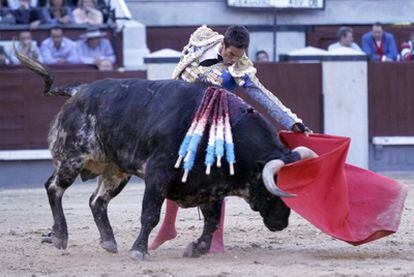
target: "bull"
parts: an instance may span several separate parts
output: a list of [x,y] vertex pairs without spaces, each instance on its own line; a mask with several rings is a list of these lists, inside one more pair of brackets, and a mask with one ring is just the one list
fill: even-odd
[[[221,204],[225,196],[238,196],[244,198],[253,210],[259,212],[266,227],[271,231],[278,231],[287,227],[290,210],[280,198],[290,196],[278,188],[275,182],[275,174],[285,164],[311,157],[313,153],[308,148],[300,147],[291,151],[281,144],[267,121],[241,99],[229,92],[228,100],[237,160],[234,176],[230,176],[224,166],[215,170],[207,177],[204,172],[202,154],[198,156],[186,183],[180,181],[181,171],[173,168],[180,144],[206,89],[206,84],[192,84],[176,80],[152,81],[136,79],[104,79],[89,84],[69,85],[52,88],[53,78],[43,65],[22,54],[16,53],[22,64],[41,76],[45,82],[44,95],[71,95],[57,115],[48,134],[48,141],[55,169],[45,184],[54,222],[49,239],[58,249],[66,249],[68,238],[67,226],[62,205],[62,196],[80,174],[83,181],[99,176],[98,186],[90,198],[89,204],[100,235],[102,247],[111,252],[117,252],[117,245],[107,213],[108,203],[121,192],[133,174],[145,180],[145,190],[143,199],[140,232],[130,251],[130,256],[137,261],[149,258],[148,241],[150,233],[159,222],[161,208],[165,198],[175,201],[181,207],[200,207],[204,218],[204,227],[200,237],[188,245],[183,256],[197,257],[208,252],[214,232],[219,224]],[[207,140],[201,141],[201,148],[205,148]]]

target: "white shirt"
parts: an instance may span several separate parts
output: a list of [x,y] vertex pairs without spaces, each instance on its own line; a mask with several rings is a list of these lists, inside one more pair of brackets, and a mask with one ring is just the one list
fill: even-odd
[[[338,42],[335,43],[330,45],[329,44],[328,51],[331,51],[338,48],[342,47],[346,47],[347,46],[343,46]],[[349,48],[351,48],[357,51],[362,52],[361,48],[355,43],[353,42]]]
[[219,54],[220,54],[219,51],[221,43],[218,43],[217,45],[209,49],[204,53],[200,56],[199,61],[200,63],[206,60],[211,59],[217,59]]

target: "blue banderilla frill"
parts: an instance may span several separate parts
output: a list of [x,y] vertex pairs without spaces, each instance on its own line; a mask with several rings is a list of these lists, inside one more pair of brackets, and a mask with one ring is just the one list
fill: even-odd
[[211,122],[210,125],[208,141],[206,151],[205,163],[206,167],[206,174],[209,175],[211,171],[211,167],[217,158],[217,167],[221,167],[221,159],[225,156],[230,168],[230,175],[234,175],[234,166],[235,160],[234,147],[231,129],[227,97],[227,92],[219,88],[209,87],[204,94],[204,95],[189,128],[179,149],[177,162],[174,167],[179,168],[184,157],[184,165],[183,163],[184,174],[181,182],[186,182],[190,170],[193,168],[195,161],[199,144],[204,135],[208,123]]

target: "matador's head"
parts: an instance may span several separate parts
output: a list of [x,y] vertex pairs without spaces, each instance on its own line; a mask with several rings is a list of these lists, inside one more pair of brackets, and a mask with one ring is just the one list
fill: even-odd
[[230,66],[236,63],[239,59],[245,55],[245,52],[249,45],[249,33],[246,27],[239,25],[232,25],[226,30],[223,41],[220,48],[220,53],[223,59],[223,63]]

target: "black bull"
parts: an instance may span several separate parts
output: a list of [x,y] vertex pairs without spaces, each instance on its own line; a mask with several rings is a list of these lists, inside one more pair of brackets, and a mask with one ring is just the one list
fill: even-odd
[[280,143],[269,125],[259,114],[237,97],[230,94],[228,99],[234,139],[236,160],[234,177],[228,174],[228,166],[225,162],[222,167],[213,169],[210,175],[206,176],[203,162],[206,139],[202,141],[197,159],[186,183],[179,181],[183,172],[174,168],[179,146],[189,126],[206,88],[204,84],[192,84],[176,80],[152,81],[133,79],[107,79],[84,85],[60,87],[50,90],[53,79],[41,65],[25,61],[25,65],[42,76],[45,81],[45,95],[72,95],[64,105],[54,121],[49,134],[49,148],[52,153],[55,170],[45,184],[54,220],[53,230],[49,238],[57,248],[66,248],[68,236],[67,226],[61,202],[64,192],[75,180],[79,174],[84,180],[100,176],[97,189],[90,198],[90,206],[101,237],[101,246],[109,251],[116,252],[117,246],[107,214],[107,205],[126,185],[131,175],[137,175],[145,180],[145,191],[142,205],[141,228],[139,235],[130,252],[131,257],[135,259],[144,259],[148,257],[148,238],[151,231],[159,222],[161,206],[165,198],[175,201],[182,207],[190,207],[199,206],[204,216],[204,229],[199,239],[188,246],[185,255],[198,256],[208,252],[213,234],[219,222],[221,204],[225,196],[233,195],[243,197],[254,211],[258,211],[263,218],[264,224],[272,231],[282,230],[287,227],[290,210],[279,197],[267,192],[262,178],[268,164],[276,160],[286,163],[295,161],[304,156],[298,151],[291,152]]

